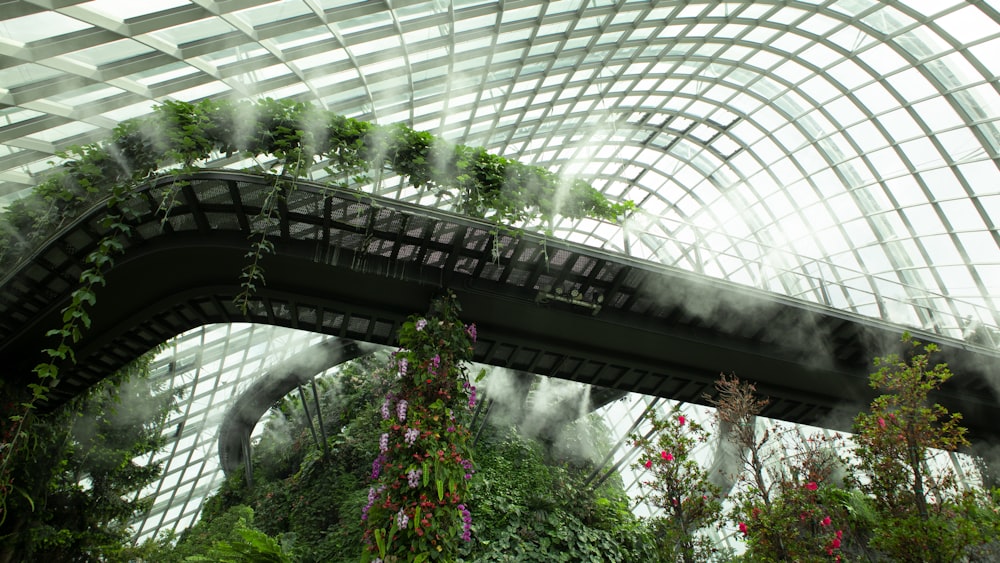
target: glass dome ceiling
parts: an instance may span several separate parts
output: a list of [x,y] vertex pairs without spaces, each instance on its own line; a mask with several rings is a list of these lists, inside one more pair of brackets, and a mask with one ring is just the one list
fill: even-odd
[[[610,197],[632,199],[641,208],[620,227],[589,220],[556,222],[554,236],[958,338],[981,326],[1000,326],[1000,236],[995,222],[1000,213],[1000,2],[831,0],[753,2],[613,0],[510,1],[180,0],[0,0],[0,201],[18,197],[51,167],[58,150],[103,138],[120,120],[143,115],[164,100],[291,98],[378,123],[396,122],[590,181]],[[434,196],[397,183],[381,187],[382,195],[434,206]]]

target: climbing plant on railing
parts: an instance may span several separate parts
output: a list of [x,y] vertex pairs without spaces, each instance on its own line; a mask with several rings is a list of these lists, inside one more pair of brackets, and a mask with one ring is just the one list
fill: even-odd
[[[0,266],[9,267],[57,229],[121,184],[164,171],[180,176],[212,158],[258,159],[257,171],[302,179],[323,170],[331,185],[361,188],[373,171],[394,173],[407,179],[412,185],[450,198],[452,207],[473,217],[486,218],[508,225],[562,216],[572,218],[589,217],[614,221],[635,207],[632,202],[613,203],[583,180],[566,180],[540,167],[525,165],[478,148],[450,144],[426,132],[418,132],[404,125],[381,126],[327,112],[301,102],[266,100],[255,102],[207,100],[198,103],[164,102],[148,117],[126,121],[116,127],[108,141],[74,149],[60,172],[48,177],[31,196],[12,202],[0,223]],[[178,191],[166,190],[160,212],[168,213]]]

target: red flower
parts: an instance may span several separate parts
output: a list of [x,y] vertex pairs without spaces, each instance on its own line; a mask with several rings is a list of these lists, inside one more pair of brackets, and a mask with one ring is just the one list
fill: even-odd
[[683,415],[679,415],[677,420],[678,420],[679,425],[682,426],[685,424],[686,420],[686,419]]
[[821,526],[829,526],[831,523],[831,518],[827,515],[820,523]]
[[886,424],[884,418],[879,417],[878,419],[878,423],[880,427],[884,429],[886,426]]
[[645,462],[645,466],[647,469],[651,468],[652,464],[652,460],[648,460]]
[[667,461],[671,461],[674,459],[671,453],[669,453],[665,451],[661,451],[661,458]]
[[748,529],[745,523],[743,522],[739,522],[738,525],[740,531],[744,536],[748,535]]
[[808,482],[805,486],[807,490],[813,491],[817,490],[818,486],[816,483],[811,481],[812,482]]

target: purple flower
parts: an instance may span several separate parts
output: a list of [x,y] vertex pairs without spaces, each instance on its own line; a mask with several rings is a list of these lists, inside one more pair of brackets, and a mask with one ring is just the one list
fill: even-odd
[[378,479],[381,472],[382,466],[386,459],[385,454],[379,454],[373,462],[371,476],[369,477],[373,480]]
[[407,408],[408,404],[406,400],[400,400],[396,407],[397,417],[400,422],[404,422],[406,420]]
[[383,420],[388,420],[390,417],[390,406],[391,402],[388,396],[383,403],[381,409],[381,413]]
[[476,326],[473,322],[472,324],[467,325],[465,329],[467,334],[472,342],[476,342],[477,336],[477,331]]
[[421,318],[422,319],[418,319],[415,323],[415,328],[417,331],[421,331],[427,326],[427,322],[425,319]]
[[471,541],[471,525],[472,521],[471,514],[464,504],[459,504],[457,507],[460,511],[463,522],[463,530],[462,539],[465,541]]
[[440,356],[436,354],[431,360],[429,368],[429,373],[436,373],[440,365]]
[[414,488],[418,487],[423,473],[421,469],[415,469],[408,472],[407,476],[409,488]]
[[468,407],[471,409],[475,408],[476,400],[476,386],[470,386],[470,394],[468,402]]
[[421,432],[417,429],[411,428],[406,430],[404,437],[404,441],[409,445],[413,445]]
[[406,376],[408,369],[408,361],[405,357],[398,360],[398,373],[400,377]]
[[368,519],[368,513],[370,509],[373,505],[377,495],[376,491],[373,486],[369,491],[367,504],[363,507],[362,514],[362,520],[365,521]]
[[380,452],[384,453],[387,452],[388,448],[389,434],[384,432],[380,437],[379,444]]

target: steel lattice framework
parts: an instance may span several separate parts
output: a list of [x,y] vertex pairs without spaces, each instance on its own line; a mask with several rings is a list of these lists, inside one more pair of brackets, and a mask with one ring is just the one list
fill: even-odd
[[[148,114],[158,101],[212,98],[294,98],[377,123],[397,122],[590,181],[612,198],[632,198],[641,208],[622,228],[589,220],[555,222],[554,237],[955,338],[991,339],[1000,321],[1000,239],[995,218],[1000,217],[1000,8],[996,0],[880,2],[869,0],[765,1],[752,2],[613,0],[512,1],[178,0],[0,0],[0,199],[9,200],[35,184],[68,145],[97,141],[123,119]],[[205,328],[178,341],[184,347],[200,340],[242,350],[244,334],[266,335],[263,328]],[[388,180],[372,188],[379,195],[427,206],[438,204],[435,195]],[[180,439],[171,459],[187,456],[191,467],[167,473],[187,484],[198,466],[190,444]],[[192,412],[217,410],[233,391],[201,395]],[[188,496],[190,503],[159,520],[167,528],[195,512],[200,496]],[[247,162],[221,158],[209,165],[241,168]],[[178,494],[177,484],[164,487],[172,499]]]

